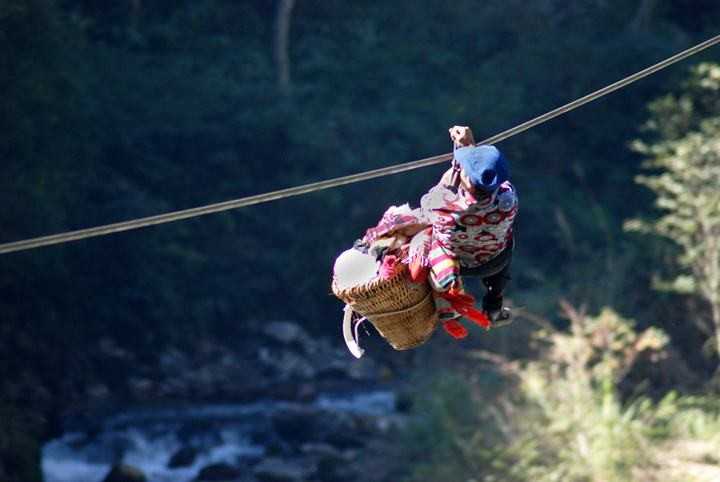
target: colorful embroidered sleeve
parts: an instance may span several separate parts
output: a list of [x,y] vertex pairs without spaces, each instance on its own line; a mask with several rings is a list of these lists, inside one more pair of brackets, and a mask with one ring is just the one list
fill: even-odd
[[448,250],[438,243],[434,243],[429,255],[430,271],[430,281],[433,287],[437,291],[447,291],[455,283],[460,279],[460,267],[456,258],[452,252]]
[[453,283],[460,279],[460,266],[456,254],[444,241],[452,230],[455,224],[452,217],[452,212],[457,195],[450,189],[442,185],[438,185],[431,189],[421,200],[421,208],[432,227],[432,235],[428,257],[428,263],[431,269],[430,280],[435,290],[440,291],[447,291]]

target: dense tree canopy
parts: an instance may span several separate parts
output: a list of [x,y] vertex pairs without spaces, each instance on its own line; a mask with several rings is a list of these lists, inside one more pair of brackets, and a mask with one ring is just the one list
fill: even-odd
[[[181,209],[365,170],[449,151],[448,126],[471,125],[479,140],[614,81],[710,35],[720,19],[720,6],[710,0],[535,2],[512,1],[396,2],[298,0],[291,14],[287,50],[292,80],[285,94],[279,87],[273,47],[277,2],[212,0],[192,1],[6,0],[0,4],[0,151],[4,172],[0,179],[0,242],[4,242]],[[251,325],[270,319],[296,319],[318,334],[335,334],[341,308],[328,289],[333,257],[348,246],[391,204],[415,202],[443,171],[437,167],[315,194],[153,228],[0,257],[0,391],[5,405],[27,403],[47,413],[57,400],[76,401],[92,378],[103,376],[90,348],[100,337],[109,337],[150,361],[162,345],[191,346],[195,336],[217,336],[229,341]],[[659,321],[658,313],[678,313],[672,299],[656,298],[649,284],[654,251],[646,241],[625,236],[622,220],[649,212],[652,195],[633,184],[643,156],[627,147],[647,117],[646,104],[686,77],[686,67],[679,66],[503,143],[521,199],[516,266],[510,295],[517,303],[552,317],[559,297],[629,312],[643,326]],[[704,113],[675,111],[681,116],[660,135],[680,137]],[[693,332],[680,345],[698,369],[709,365],[691,346],[704,336]],[[654,108],[659,117],[669,115],[661,100]],[[710,113],[714,102],[697,102]]]
[[654,115],[647,128],[661,135],[660,140],[652,144],[636,142],[636,150],[652,157],[646,165],[654,174],[638,176],[637,181],[651,189],[656,196],[655,205],[664,213],[651,223],[637,220],[627,223],[627,227],[656,234],[676,244],[683,252],[673,263],[682,267],[684,272],[670,283],[659,283],[678,292],[699,294],[709,305],[710,316],[706,317],[699,313],[689,315],[715,342],[715,351],[720,352],[720,249],[720,146],[718,139],[720,132],[720,120],[714,108],[720,99],[720,66],[706,63],[695,68],[681,95],[668,95],[650,104]]

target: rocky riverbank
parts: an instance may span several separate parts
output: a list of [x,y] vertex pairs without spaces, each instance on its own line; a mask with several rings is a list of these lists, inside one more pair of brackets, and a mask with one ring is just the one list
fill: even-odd
[[[402,427],[405,417],[399,387],[391,381],[394,368],[369,357],[355,361],[339,340],[316,339],[292,322],[269,322],[245,339],[233,344],[201,341],[190,351],[171,346],[157,357],[157,361],[131,373],[119,389],[98,382],[88,390],[87,410],[70,413],[65,420],[63,435],[46,444],[43,451],[43,470],[46,482],[125,482],[144,480],[152,482],[227,481],[257,482],[348,481],[367,480],[362,453]],[[97,345],[110,364],[137,364],[132,355],[106,338]],[[125,408],[118,410],[118,392],[125,396]]]

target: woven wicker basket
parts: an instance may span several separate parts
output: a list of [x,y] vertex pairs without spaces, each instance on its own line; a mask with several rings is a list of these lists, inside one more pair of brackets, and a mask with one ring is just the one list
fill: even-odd
[[411,282],[407,275],[407,267],[403,265],[394,276],[385,280],[377,278],[368,283],[343,290],[338,289],[335,279],[332,284],[333,294],[350,306],[352,310],[367,318],[395,350],[411,349],[420,345],[429,339],[437,324],[436,311],[430,286],[426,283],[416,284]]

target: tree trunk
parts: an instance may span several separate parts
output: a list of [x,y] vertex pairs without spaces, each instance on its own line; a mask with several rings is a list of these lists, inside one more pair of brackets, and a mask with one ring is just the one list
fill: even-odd
[[642,0],[634,17],[629,26],[631,31],[642,31],[646,29],[652,19],[652,15],[658,4],[658,0]]
[[713,322],[715,330],[714,331],[717,355],[719,360],[718,367],[719,372],[720,370],[720,304],[716,303],[712,303],[711,307]]
[[130,0],[130,24],[132,28],[136,29],[139,27],[139,23],[142,12],[143,7],[142,0]]
[[288,52],[290,22],[295,0],[280,0],[277,12],[275,30],[276,32],[274,56],[278,73],[278,84],[282,93],[286,95],[290,93],[291,82],[290,73],[290,64]]

